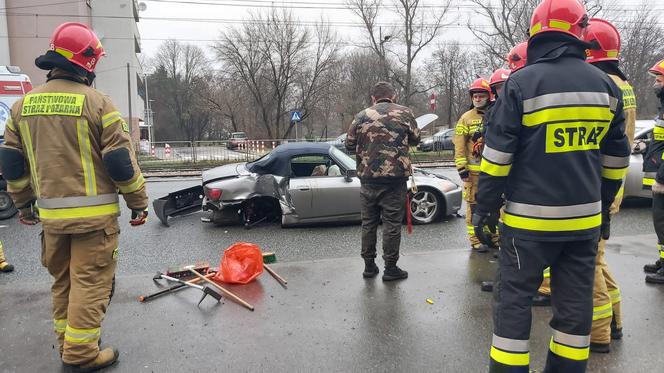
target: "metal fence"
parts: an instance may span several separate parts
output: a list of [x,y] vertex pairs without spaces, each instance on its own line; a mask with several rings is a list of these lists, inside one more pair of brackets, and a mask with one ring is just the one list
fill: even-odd
[[[263,139],[261,140],[250,140],[232,141],[228,140],[216,141],[176,141],[147,143],[147,141],[142,141],[136,150],[139,164],[142,168],[196,167],[216,165],[227,163],[250,161],[254,160],[266,154],[279,145],[285,143],[291,142],[295,140],[273,139]],[[415,162],[446,161],[452,158],[451,152],[437,147],[420,147],[410,149]],[[326,139],[322,138],[314,141],[318,142],[327,142],[336,146],[341,150],[345,150],[342,141],[337,138]]]

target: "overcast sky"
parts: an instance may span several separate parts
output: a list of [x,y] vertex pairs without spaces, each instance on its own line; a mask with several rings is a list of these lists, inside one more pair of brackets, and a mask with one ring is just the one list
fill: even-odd
[[[138,0],[145,5],[145,10],[140,12],[139,30],[142,37],[143,57],[153,57],[162,41],[170,38],[198,44],[205,49],[217,39],[221,31],[231,27],[235,27],[252,13],[269,11],[271,7],[291,9],[296,18],[303,22],[315,22],[323,19],[330,22],[344,42],[360,41],[364,34],[356,16],[344,8],[344,0],[279,0],[275,1],[265,0]],[[444,30],[441,39],[457,39],[469,45],[475,44],[470,33],[465,26],[469,18],[473,16],[473,8],[469,0],[452,0],[452,7],[447,20],[452,24]],[[394,21],[394,14],[386,7],[378,23],[387,24]],[[642,0],[623,0],[619,2],[631,12],[642,3]],[[442,0],[422,0],[423,5],[431,7],[426,11],[436,11]],[[646,5],[660,10],[664,9],[664,2],[660,0],[649,0]],[[391,0],[384,0],[385,4],[392,4]]]

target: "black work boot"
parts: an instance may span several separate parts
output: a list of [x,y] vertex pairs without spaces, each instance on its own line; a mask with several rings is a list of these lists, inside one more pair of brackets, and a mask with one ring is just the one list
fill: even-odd
[[589,348],[591,352],[598,353],[609,353],[610,351],[610,344],[596,343],[591,342]]
[[543,293],[539,293],[533,297],[533,301],[531,305],[541,307],[550,306],[551,304],[551,299],[550,295],[542,294]]
[[494,287],[494,282],[492,281],[482,281],[481,284],[481,291],[486,292],[492,292]]
[[379,269],[375,263],[374,259],[364,259],[365,263],[365,268],[363,274],[363,278],[372,278],[378,275],[379,271]]
[[662,268],[662,263],[661,259],[659,259],[653,264],[648,264],[644,265],[644,272],[649,273],[655,273],[660,269]]
[[613,340],[617,340],[622,339],[623,335],[622,328],[618,328],[615,319],[615,314],[613,317],[610,325],[611,329],[611,339]]
[[14,266],[6,262],[1,262],[0,265],[0,272],[10,272],[14,271]]
[[96,358],[85,364],[77,365],[63,364],[66,372],[74,372],[78,373],[83,372],[93,372],[101,370],[114,364],[117,360],[119,355],[119,351],[114,348],[107,348],[100,351]]
[[490,249],[488,245],[484,244],[480,244],[478,248],[475,250],[479,253],[486,253],[490,251]]
[[383,281],[391,281],[404,279],[408,278],[408,273],[397,266],[396,267],[396,263],[386,263],[385,269],[382,278]]
[[647,283],[658,284],[664,284],[664,267],[661,267],[656,273],[652,274],[646,275],[646,279],[645,279]]

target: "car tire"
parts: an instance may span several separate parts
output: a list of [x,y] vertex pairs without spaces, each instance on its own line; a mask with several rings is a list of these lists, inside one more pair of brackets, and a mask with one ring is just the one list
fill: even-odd
[[14,216],[18,211],[9,195],[6,191],[0,191],[0,220],[8,219]]
[[428,224],[436,221],[445,207],[445,202],[443,197],[436,191],[430,188],[420,187],[422,188],[418,188],[418,192],[414,194],[409,192],[410,196],[410,207],[413,224],[418,225]]

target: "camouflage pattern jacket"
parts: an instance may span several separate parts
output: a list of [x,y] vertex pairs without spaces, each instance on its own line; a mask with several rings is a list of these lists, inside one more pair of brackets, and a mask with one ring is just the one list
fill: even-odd
[[409,146],[416,146],[420,140],[420,135],[414,115],[410,109],[383,99],[373,106],[362,111],[356,115],[348,131],[345,145],[348,150],[356,152],[357,174],[362,183],[384,184],[404,182],[411,174],[411,160],[409,154]]

